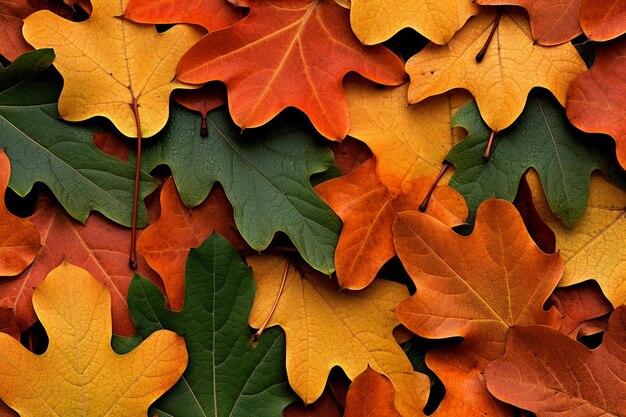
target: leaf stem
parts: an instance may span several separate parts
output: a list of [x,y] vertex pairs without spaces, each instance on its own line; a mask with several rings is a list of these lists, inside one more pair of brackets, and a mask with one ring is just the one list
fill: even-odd
[[484,153],[482,157],[483,161],[486,162],[488,161],[490,157],[491,151],[495,136],[495,131],[492,130]]
[[430,199],[438,183],[442,177],[449,167],[450,163],[448,161],[444,161],[440,169],[440,170],[435,179],[432,183],[424,199],[419,207],[420,212],[425,212],[427,208]]
[[484,45],[478,53],[475,58],[477,63],[481,63],[485,55],[494,35],[497,28],[503,11],[503,7],[499,7],[498,12],[492,28],[490,33]]
[[257,331],[257,332],[250,336],[253,343],[258,341],[261,335],[267,326],[272,316],[276,309],[283,292],[286,282],[286,280],[290,266],[290,261],[288,258],[287,261],[279,290],[277,295],[274,301],[274,303],[261,327]]
[[141,165],[141,147],[142,139],[140,119],[138,108],[137,100],[133,97],[131,106],[133,110],[136,122],[137,136],[137,152],[134,189],[133,198],[133,206],[131,234],[131,242],[129,258],[129,267],[133,270],[137,268],[136,237],[137,233],[137,229],[136,225],[137,221],[137,212],[139,192],[140,167]]

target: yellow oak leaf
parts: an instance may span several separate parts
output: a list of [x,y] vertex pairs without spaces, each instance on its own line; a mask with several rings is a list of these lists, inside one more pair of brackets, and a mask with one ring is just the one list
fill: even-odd
[[49,273],[44,283],[33,291],[33,304],[41,322],[48,332],[49,342],[47,351],[41,355],[36,355],[27,350],[17,340],[0,332],[0,398],[23,417],[81,416],[98,417],[135,417],[146,416],[149,405],[170,388],[180,378],[187,364],[187,354],[184,339],[171,331],[161,330],[155,332],[133,351],[124,355],[118,355],[111,349],[111,306],[109,290],[86,271],[74,265],[64,263]]
[[286,267],[289,267],[284,290],[268,325],[279,325],[286,331],[287,353],[286,365],[290,385],[307,405],[321,397],[329,372],[333,366],[339,365],[350,379],[354,379],[369,367],[390,378],[396,389],[395,405],[402,416],[424,416],[422,410],[428,398],[429,381],[427,376],[413,371],[412,365],[394,338],[392,332],[399,322],[392,310],[410,294],[405,286],[390,281],[376,280],[364,290],[359,291],[339,290],[338,282],[305,266],[289,265],[286,258],[275,255],[263,255],[246,258],[253,270],[257,288],[249,323],[252,327],[259,328],[270,312],[278,293]]
[[347,78],[344,88],[348,99],[350,122],[349,135],[364,142],[369,146],[376,158],[376,172],[381,182],[392,192],[405,194],[411,191],[414,181],[425,175],[432,176],[437,174],[445,157],[451,148],[464,137],[465,131],[460,128],[451,128],[451,119],[456,110],[472,98],[466,92],[459,90],[425,100],[415,105],[408,106],[407,98],[408,83],[398,87],[388,88],[381,88],[360,78]]
[[352,0],[350,19],[352,28],[357,37],[365,44],[369,45],[381,43],[387,40],[404,28],[412,28],[434,43],[442,45],[448,43],[453,36],[464,24],[470,16],[478,13],[478,6],[471,0]]
[[47,10],[36,12],[25,19],[23,31],[25,39],[36,48],[54,48],[56,56],[54,63],[64,79],[64,86],[59,99],[58,110],[63,120],[80,121],[96,116],[103,116],[111,120],[118,130],[128,137],[136,137],[138,129],[133,107],[137,107],[143,137],[155,135],[167,123],[169,112],[169,95],[174,88],[198,88],[174,79],[176,66],[179,59],[202,35],[202,30],[190,26],[178,25],[159,35],[153,26],[137,24],[119,17],[123,14],[128,0],[92,0],[93,11],[89,19],[84,22],[71,22]]
[[537,209],[542,218],[554,232],[556,236],[556,247],[559,251],[565,267],[559,286],[568,286],[592,279],[598,282],[605,295],[616,308],[626,303],[626,250],[624,244],[626,236],[626,192],[609,183],[598,171],[592,175],[589,198],[586,212],[579,221],[571,228],[566,227],[552,212],[545,197],[539,177],[533,170],[527,174],[527,179],[532,191],[533,199]]
[[[410,102],[414,103],[457,87],[469,90],[475,98],[482,117],[488,126],[495,131],[499,131],[511,125],[523,110],[528,94],[533,87],[543,87],[549,89],[564,107],[567,91],[571,82],[586,70],[585,64],[571,43],[548,47],[536,45],[531,33],[527,14],[517,9],[502,8],[498,23],[498,11],[489,9],[474,17],[444,46],[430,44],[407,62],[406,69],[411,78],[408,96]],[[483,46],[489,42],[482,62],[476,58]],[[487,41],[495,24],[496,28],[491,42]]]

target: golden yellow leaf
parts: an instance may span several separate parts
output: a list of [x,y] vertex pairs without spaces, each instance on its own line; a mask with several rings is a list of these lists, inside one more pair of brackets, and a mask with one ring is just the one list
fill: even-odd
[[111,349],[111,305],[109,291],[104,284],[96,281],[87,271],[66,262],[49,273],[44,283],[33,291],[33,306],[49,336],[49,346],[44,354],[36,356],[7,334],[0,333],[0,398],[23,417],[74,416],[105,417],[135,417],[146,416],[148,407],[180,378],[187,364],[187,355],[184,339],[170,331],[158,330],[133,351],[125,355],[118,355]]
[[493,37],[481,62],[475,58],[485,44],[496,21],[497,10],[488,9],[470,20],[445,46],[430,44],[407,62],[406,69],[411,78],[408,96],[411,103],[419,102],[425,98],[457,88],[468,89],[475,98],[482,117],[492,130],[498,131],[510,126],[523,110],[529,91],[534,87],[548,88],[564,106],[566,94],[571,82],[586,70],[585,64],[571,43],[548,47],[534,44],[527,16],[522,10],[504,8]]
[[[287,371],[290,385],[306,404],[313,403],[322,393],[332,366],[340,366],[351,380],[370,367],[390,378],[396,389],[395,405],[403,416],[423,416],[422,410],[428,397],[429,383],[427,376],[414,372],[411,364],[401,348],[394,339],[392,332],[399,322],[392,310],[410,294],[405,286],[390,281],[376,280],[366,289],[359,291],[340,290],[337,282],[318,272],[290,265],[283,294],[268,325],[279,325],[286,331],[287,349]],[[251,326],[258,328],[267,317],[277,295],[287,263],[285,258],[273,254],[246,258],[253,270],[257,287],[255,299],[249,321]]]
[[25,19],[23,31],[26,40],[36,48],[54,48],[56,55],[54,63],[64,79],[64,86],[59,100],[58,111],[62,118],[71,121],[80,121],[96,116],[103,116],[111,120],[120,132],[129,137],[137,137],[137,127],[132,106],[137,104],[143,137],[155,135],[167,122],[169,111],[169,95],[174,88],[197,88],[197,87],[174,80],[176,66],[179,59],[202,35],[201,30],[190,26],[178,25],[162,34],[157,33],[154,27],[131,22],[119,17],[124,11],[128,0],[92,0],[93,10],[90,18],[84,22],[72,22],[45,10],[33,14]]
[[428,99],[418,104],[409,106],[407,99],[408,84],[391,88],[382,88],[359,78],[349,78],[344,85],[348,101],[350,120],[349,135],[364,142],[369,146],[376,158],[376,168],[379,179],[392,192],[405,194],[411,191],[412,183],[424,175],[431,176],[437,174],[445,157],[450,149],[463,138],[465,131],[459,128],[451,129],[451,119],[458,108],[470,100],[470,95],[460,90]]
[[568,229],[551,211],[544,194],[539,177],[534,171],[530,171],[527,177],[537,209],[543,219],[554,232],[557,238],[556,245],[564,262],[565,268],[559,286],[568,286],[591,279],[596,280],[606,296],[616,308],[626,303],[626,248],[624,242],[626,238],[626,193],[610,183],[598,172],[592,174],[589,199],[586,212],[578,223]]
[[352,0],[350,19],[352,28],[357,37],[366,45],[378,44],[387,40],[404,28],[412,28],[433,42],[440,45],[448,43],[453,36],[464,24],[470,16],[478,13],[478,6],[471,0]]

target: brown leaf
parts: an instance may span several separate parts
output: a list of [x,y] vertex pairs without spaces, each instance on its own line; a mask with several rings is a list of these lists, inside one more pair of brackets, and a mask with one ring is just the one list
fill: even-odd
[[351,137],[348,137],[340,142],[330,142],[329,147],[332,151],[334,155],[334,162],[340,169],[343,175],[347,175],[359,167],[363,163],[372,156],[372,153],[365,143]]
[[589,39],[597,41],[606,41],[617,37],[626,32],[626,3],[622,0],[581,0],[580,20],[583,30]]
[[354,379],[347,396],[347,402],[344,417],[401,417],[394,404],[395,389],[391,381],[386,376],[374,371],[369,365],[366,370]]
[[513,203],[519,212],[530,235],[540,249],[546,253],[554,253],[556,250],[556,235],[544,221],[537,210],[533,200],[531,190],[525,174],[521,179],[517,193]]
[[17,321],[16,317],[11,309],[4,308],[0,308],[0,332],[5,333],[9,335],[19,341],[20,339],[20,330]]

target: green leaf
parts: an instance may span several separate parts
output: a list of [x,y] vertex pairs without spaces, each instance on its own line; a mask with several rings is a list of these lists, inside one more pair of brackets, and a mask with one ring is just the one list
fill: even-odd
[[469,221],[473,222],[477,206],[492,196],[512,202],[516,194],[521,177],[528,168],[534,168],[539,174],[551,209],[568,227],[576,223],[585,212],[589,193],[591,173],[595,170],[602,170],[612,182],[626,184],[625,177],[614,161],[614,147],[602,137],[586,135],[575,128],[568,122],[563,107],[545,90],[533,90],[519,119],[509,128],[496,134],[489,161],[485,162],[482,158],[491,131],[481,118],[476,103],[470,103],[459,110],[453,120],[453,126],[460,126],[468,130],[468,136],[450,151],[446,159],[456,166],[456,171],[448,184],[465,196],[470,212]]
[[[11,176],[9,186],[20,196],[28,195],[36,181],[46,184],[71,216],[82,222],[86,220],[90,211],[95,210],[117,223],[128,226],[131,222],[135,168],[100,151],[92,142],[93,132],[105,129],[94,124],[69,124],[59,119],[56,104],[60,90],[60,77],[51,71],[41,73],[49,67],[54,57],[50,49],[30,52],[19,57],[9,67],[0,69],[0,148],[4,147],[11,162]],[[141,172],[140,199],[144,198],[157,186],[151,176]],[[138,223],[144,226],[147,222],[147,212],[144,204],[139,204]]]
[[128,294],[129,306],[138,334],[132,339],[114,338],[113,345],[117,352],[129,351],[156,330],[168,329],[185,336],[189,359],[188,367],[180,381],[153,405],[160,416],[194,417],[198,416],[259,417],[280,417],[285,406],[296,399],[289,387],[285,369],[285,336],[279,328],[267,329],[255,348],[251,344],[247,319],[253,303],[255,288],[252,272],[241,260],[235,248],[222,237],[214,233],[199,248],[191,250],[187,258],[186,275],[185,303],[181,311],[177,313],[165,309],[166,298],[148,279],[138,276],[133,277]]
[[216,181],[220,182],[233,207],[235,222],[241,234],[252,248],[259,250],[267,248],[276,232],[281,231],[287,234],[305,260],[316,269],[329,274],[334,270],[334,253],[341,227],[340,220],[312,189],[310,182],[311,175],[325,171],[332,166],[333,159],[330,150],[320,145],[310,128],[305,128],[303,123],[297,123],[283,118],[281,123],[272,123],[265,128],[247,130],[241,135],[240,130],[232,121],[226,109],[217,109],[207,116],[208,138],[200,135],[201,118],[195,113],[176,106],[172,109],[170,121],[164,130],[148,142],[142,153],[143,166],[150,171],[163,163],[171,168],[176,185],[185,205],[193,207],[203,202]]

